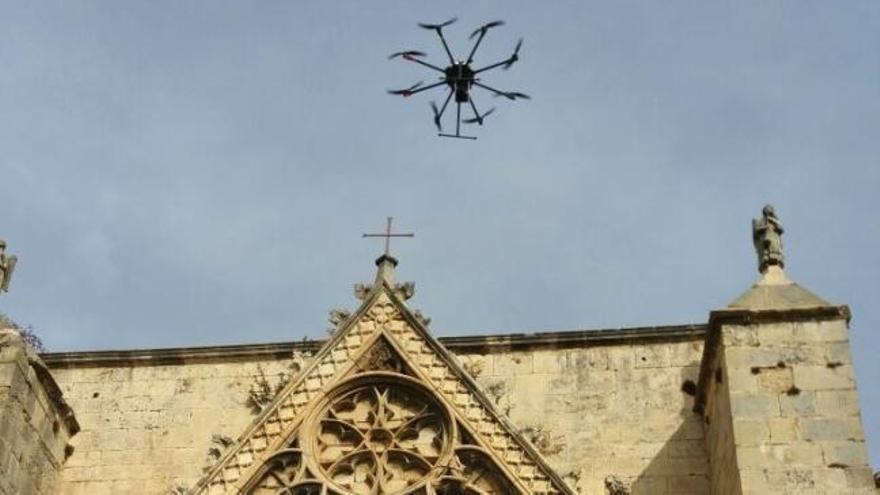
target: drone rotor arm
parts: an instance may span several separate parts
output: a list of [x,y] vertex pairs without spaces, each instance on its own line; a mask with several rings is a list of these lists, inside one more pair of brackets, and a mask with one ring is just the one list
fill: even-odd
[[501,91],[481,83],[474,80],[474,85],[480,87],[489,91],[493,93],[498,96],[503,96],[509,99],[514,99],[516,98],[506,92]]
[[465,120],[465,123],[478,123],[482,126],[482,117],[476,107],[472,97],[468,99],[468,101],[473,112],[475,116],[473,119],[469,119]]
[[470,64],[473,60],[473,58],[479,46],[487,31],[486,29],[480,29],[479,32],[479,36],[476,41],[471,51],[467,60],[466,64]]
[[500,62],[492,64],[488,66],[475,70],[474,73],[475,74],[494,69],[494,68],[501,67],[506,70],[510,68],[513,64],[519,60],[519,56],[518,54],[521,48],[523,43],[522,38],[518,42],[512,55],[506,59]]
[[489,29],[500,26],[505,25],[504,21],[500,20],[495,21],[489,22],[481,26],[473,32],[470,36],[471,40],[472,39],[479,34],[479,36],[472,49],[470,53],[466,63],[469,64],[473,61],[473,58],[482,40],[485,36]]
[[408,97],[421,92],[443,85],[447,84],[445,80],[443,80],[436,83],[410,90],[406,92],[403,96]]
[[445,73],[445,70],[439,67],[424,61],[420,60],[416,58],[410,57],[409,58],[405,57],[406,60],[417,63],[421,65],[442,73]]
[[437,28],[436,31],[449,58],[451,64],[455,64],[455,59],[448,45],[442,32],[442,28]]
[[488,65],[488,66],[475,70],[474,73],[475,75],[480,73],[510,64],[516,61],[513,57],[511,57],[500,62]]
[[422,28],[436,31],[450,60],[450,63],[455,64],[455,58],[454,58],[442,32],[443,28],[455,22],[456,22],[457,18],[453,17],[453,18],[445,22],[439,24],[419,23],[417,24]]
[[436,110],[436,107],[432,107],[435,113],[434,120],[435,124],[438,128],[438,131],[442,131],[442,127],[440,121],[449,103],[454,92],[451,88],[444,103],[439,111]]

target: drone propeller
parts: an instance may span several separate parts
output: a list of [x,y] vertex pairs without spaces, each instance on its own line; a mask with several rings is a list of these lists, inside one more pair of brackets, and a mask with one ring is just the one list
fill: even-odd
[[423,82],[424,81],[420,81],[410,87],[405,89],[395,90],[388,90],[388,93],[394,95],[400,95],[406,97],[410,96],[414,90],[422,86]]
[[392,54],[387,58],[390,60],[401,56],[405,59],[409,59],[412,57],[422,57],[426,56],[426,53],[420,51],[412,50],[397,52]]
[[478,123],[479,125],[483,125],[483,119],[489,115],[494,112],[495,108],[493,107],[486,112],[482,115],[469,119],[462,120],[463,123],[468,124]]
[[512,56],[508,59],[509,61],[501,68],[505,70],[510,68],[515,62],[519,60],[518,53],[523,43],[523,39],[521,38],[516,45],[515,50]]
[[419,23],[418,22],[418,26],[429,30],[435,30],[439,31],[444,27],[448,26],[457,21],[457,18],[453,17],[447,21],[439,24]]
[[442,127],[440,121],[441,114],[435,102],[431,100],[430,105],[434,115],[433,120],[439,132],[442,132]]
[[493,93],[493,96],[496,97],[503,96],[511,100],[522,99],[530,100],[532,98],[528,95],[520,92],[500,92],[498,93]]
[[488,29],[506,24],[501,20],[496,20],[498,21],[493,21],[483,25],[477,29],[471,34],[469,38],[472,39],[481,33],[485,33]]

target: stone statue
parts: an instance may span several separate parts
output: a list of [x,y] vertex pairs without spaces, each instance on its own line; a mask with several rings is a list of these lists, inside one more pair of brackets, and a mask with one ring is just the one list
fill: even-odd
[[782,235],[784,230],[781,223],[775,213],[773,206],[768,204],[762,209],[762,218],[758,219],[753,219],[752,223],[753,231],[753,240],[758,258],[760,272],[764,273],[769,266],[774,265],[784,268],[784,259],[781,234]]
[[8,290],[12,275],[17,261],[17,257],[13,255],[5,255],[6,243],[4,240],[0,239],[0,292],[8,292]]

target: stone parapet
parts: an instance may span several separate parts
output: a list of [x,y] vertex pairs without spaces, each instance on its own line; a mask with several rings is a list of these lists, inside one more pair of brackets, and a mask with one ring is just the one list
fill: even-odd
[[28,348],[16,330],[0,330],[0,494],[44,494],[55,493],[62,466],[72,450],[68,445],[68,440],[79,431],[79,426],[71,410],[63,399],[60,389],[44,364],[36,354]]

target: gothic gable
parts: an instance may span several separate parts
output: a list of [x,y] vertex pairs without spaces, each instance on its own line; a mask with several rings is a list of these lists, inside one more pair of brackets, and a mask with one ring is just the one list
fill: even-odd
[[198,494],[224,493],[312,495],[385,494],[534,494],[573,493],[497,410],[459,364],[408,310],[391,283],[379,278],[359,309],[336,332],[304,370],[289,383],[191,492]]

